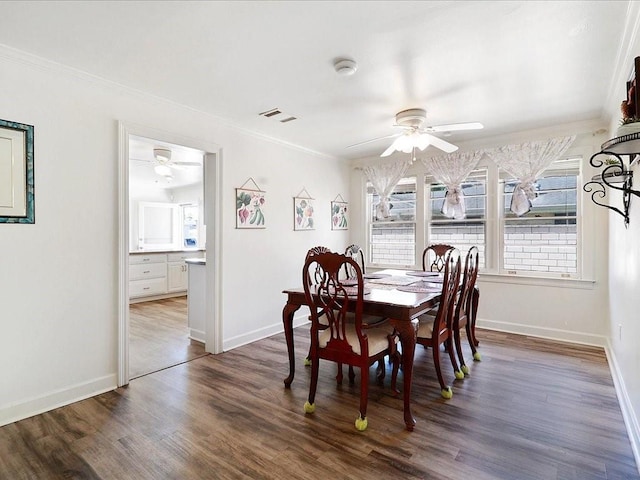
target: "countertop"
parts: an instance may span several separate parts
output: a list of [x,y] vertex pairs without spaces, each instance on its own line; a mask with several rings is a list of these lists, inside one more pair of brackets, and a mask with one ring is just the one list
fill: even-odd
[[205,250],[200,248],[196,248],[194,249],[161,249],[157,250],[149,249],[137,250],[133,250],[128,253],[132,254],[143,254],[164,253],[168,253],[191,252],[205,252]]
[[200,265],[206,265],[206,258],[191,258],[189,259],[185,259],[185,262],[189,264]]

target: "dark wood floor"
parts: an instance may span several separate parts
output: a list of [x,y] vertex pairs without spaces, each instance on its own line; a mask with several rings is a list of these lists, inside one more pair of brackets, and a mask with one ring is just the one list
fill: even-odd
[[[414,432],[406,432],[402,419],[402,401],[389,395],[388,378],[384,388],[371,383],[367,431],[358,433],[353,425],[358,411],[358,385],[335,387],[335,365],[321,364],[316,413],[305,416],[302,408],[308,392],[309,370],[301,365],[308,346],[308,326],[295,329],[298,369],[291,389],[285,389],[282,381],[287,372],[286,348],[282,334],[216,356],[209,355],[134,380],[126,387],[0,428],[0,479],[358,479],[388,478],[403,479],[544,480],[639,479],[603,349],[569,345],[497,332],[479,331],[483,361],[473,363],[470,377],[453,383],[455,393],[451,400],[441,399],[429,351],[418,347],[414,375],[413,411],[418,423]],[[447,379],[454,379],[450,368],[445,368]]]
[[134,378],[191,360],[205,354],[204,346],[197,342],[190,341],[187,319],[187,296],[183,296],[159,300],[139,303],[130,305],[130,331],[129,338],[130,346],[129,371],[130,378]]

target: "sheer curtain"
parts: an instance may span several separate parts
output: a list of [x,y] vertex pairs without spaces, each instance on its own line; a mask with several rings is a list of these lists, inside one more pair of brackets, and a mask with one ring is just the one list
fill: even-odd
[[575,140],[575,136],[548,139],[550,140],[529,142],[518,145],[510,145],[491,150],[486,152],[498,166],[518,181],[518,185],[514,189],[510,206],[510,210],[518,216],[525,215],[532,207],[531,201],[537,197],[535,182],[538,177],[549,165],[563,154]]
[[389,204],[390,196],[398,182],[403,178],[411,162],[409,161],[404,161],[364,167],[363,171],[368,180],[372,185],[374,189],[381,199],[376,207],[376,216],[378,219],[389,218]]
[[429,158],[421,159],[428,173],[434,177],[436,181],[445,185],[447,189],[442,209],[442,212],[446,217],[458,220],[465,217],[465,207],[464,196],[461,185],[466,178],[476,167],[484,152],[477,151],[475,152],[456,152],[449,154]]

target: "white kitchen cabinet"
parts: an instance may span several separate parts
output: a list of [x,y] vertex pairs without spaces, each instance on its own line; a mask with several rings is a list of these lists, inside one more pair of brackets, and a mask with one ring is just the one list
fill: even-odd
[[182,291],[186,291],[188,287],[188,269],[185,260],[189,258],[197,258],[202,257],[202,252],[178,252],[167,254],[167,289],[169,292]]
[[131,253],[129,259],[129,297],[132,302],[163,298],[186,294],[188,287],[188,270],[185,260],[189,258],[202,258],[205,252],[199,251],[189,252],[149,253]]
[[169,263],[167,267],[167,290],[171,292],[175,291],[186,290],[188,285],[187,266],[183,263],[176,262],[172,263]]

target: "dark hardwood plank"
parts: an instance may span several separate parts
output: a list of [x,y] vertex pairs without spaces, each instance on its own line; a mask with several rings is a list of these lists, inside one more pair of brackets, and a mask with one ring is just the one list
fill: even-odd
[[393,396],[387,384],[378,387],[372,377],[368,414],[369,428],[363,433],[353,428],[359,405],[359,374],[354,385],[335,386],[336,365],[322,362],[314,415],[305,415],[302,408],[308,393],[309,369],[301,366],[308,347],[308,326],[295,329],[298,372],[290,390],[281,383],[289,369],[283,333],[219,355],[203,357],[135,379],[126,387],[0,428],[0,479],[86,479],[289,479],[314,480],[319,478],[354,479],[387,478],[418,479],[541,480],[640,479],[632,454],[603,349],[480,330],[482,361],[472,363],[471,377],[453,381],[453,371],[445,357],[442,365],[446,380],[453,382],[454,396],[449,401],[441,398],[430,351],[420,347],[416,350],[413,395],[414,414],[418,422],[414,432],[406,432],[402,416],[402,400]]

